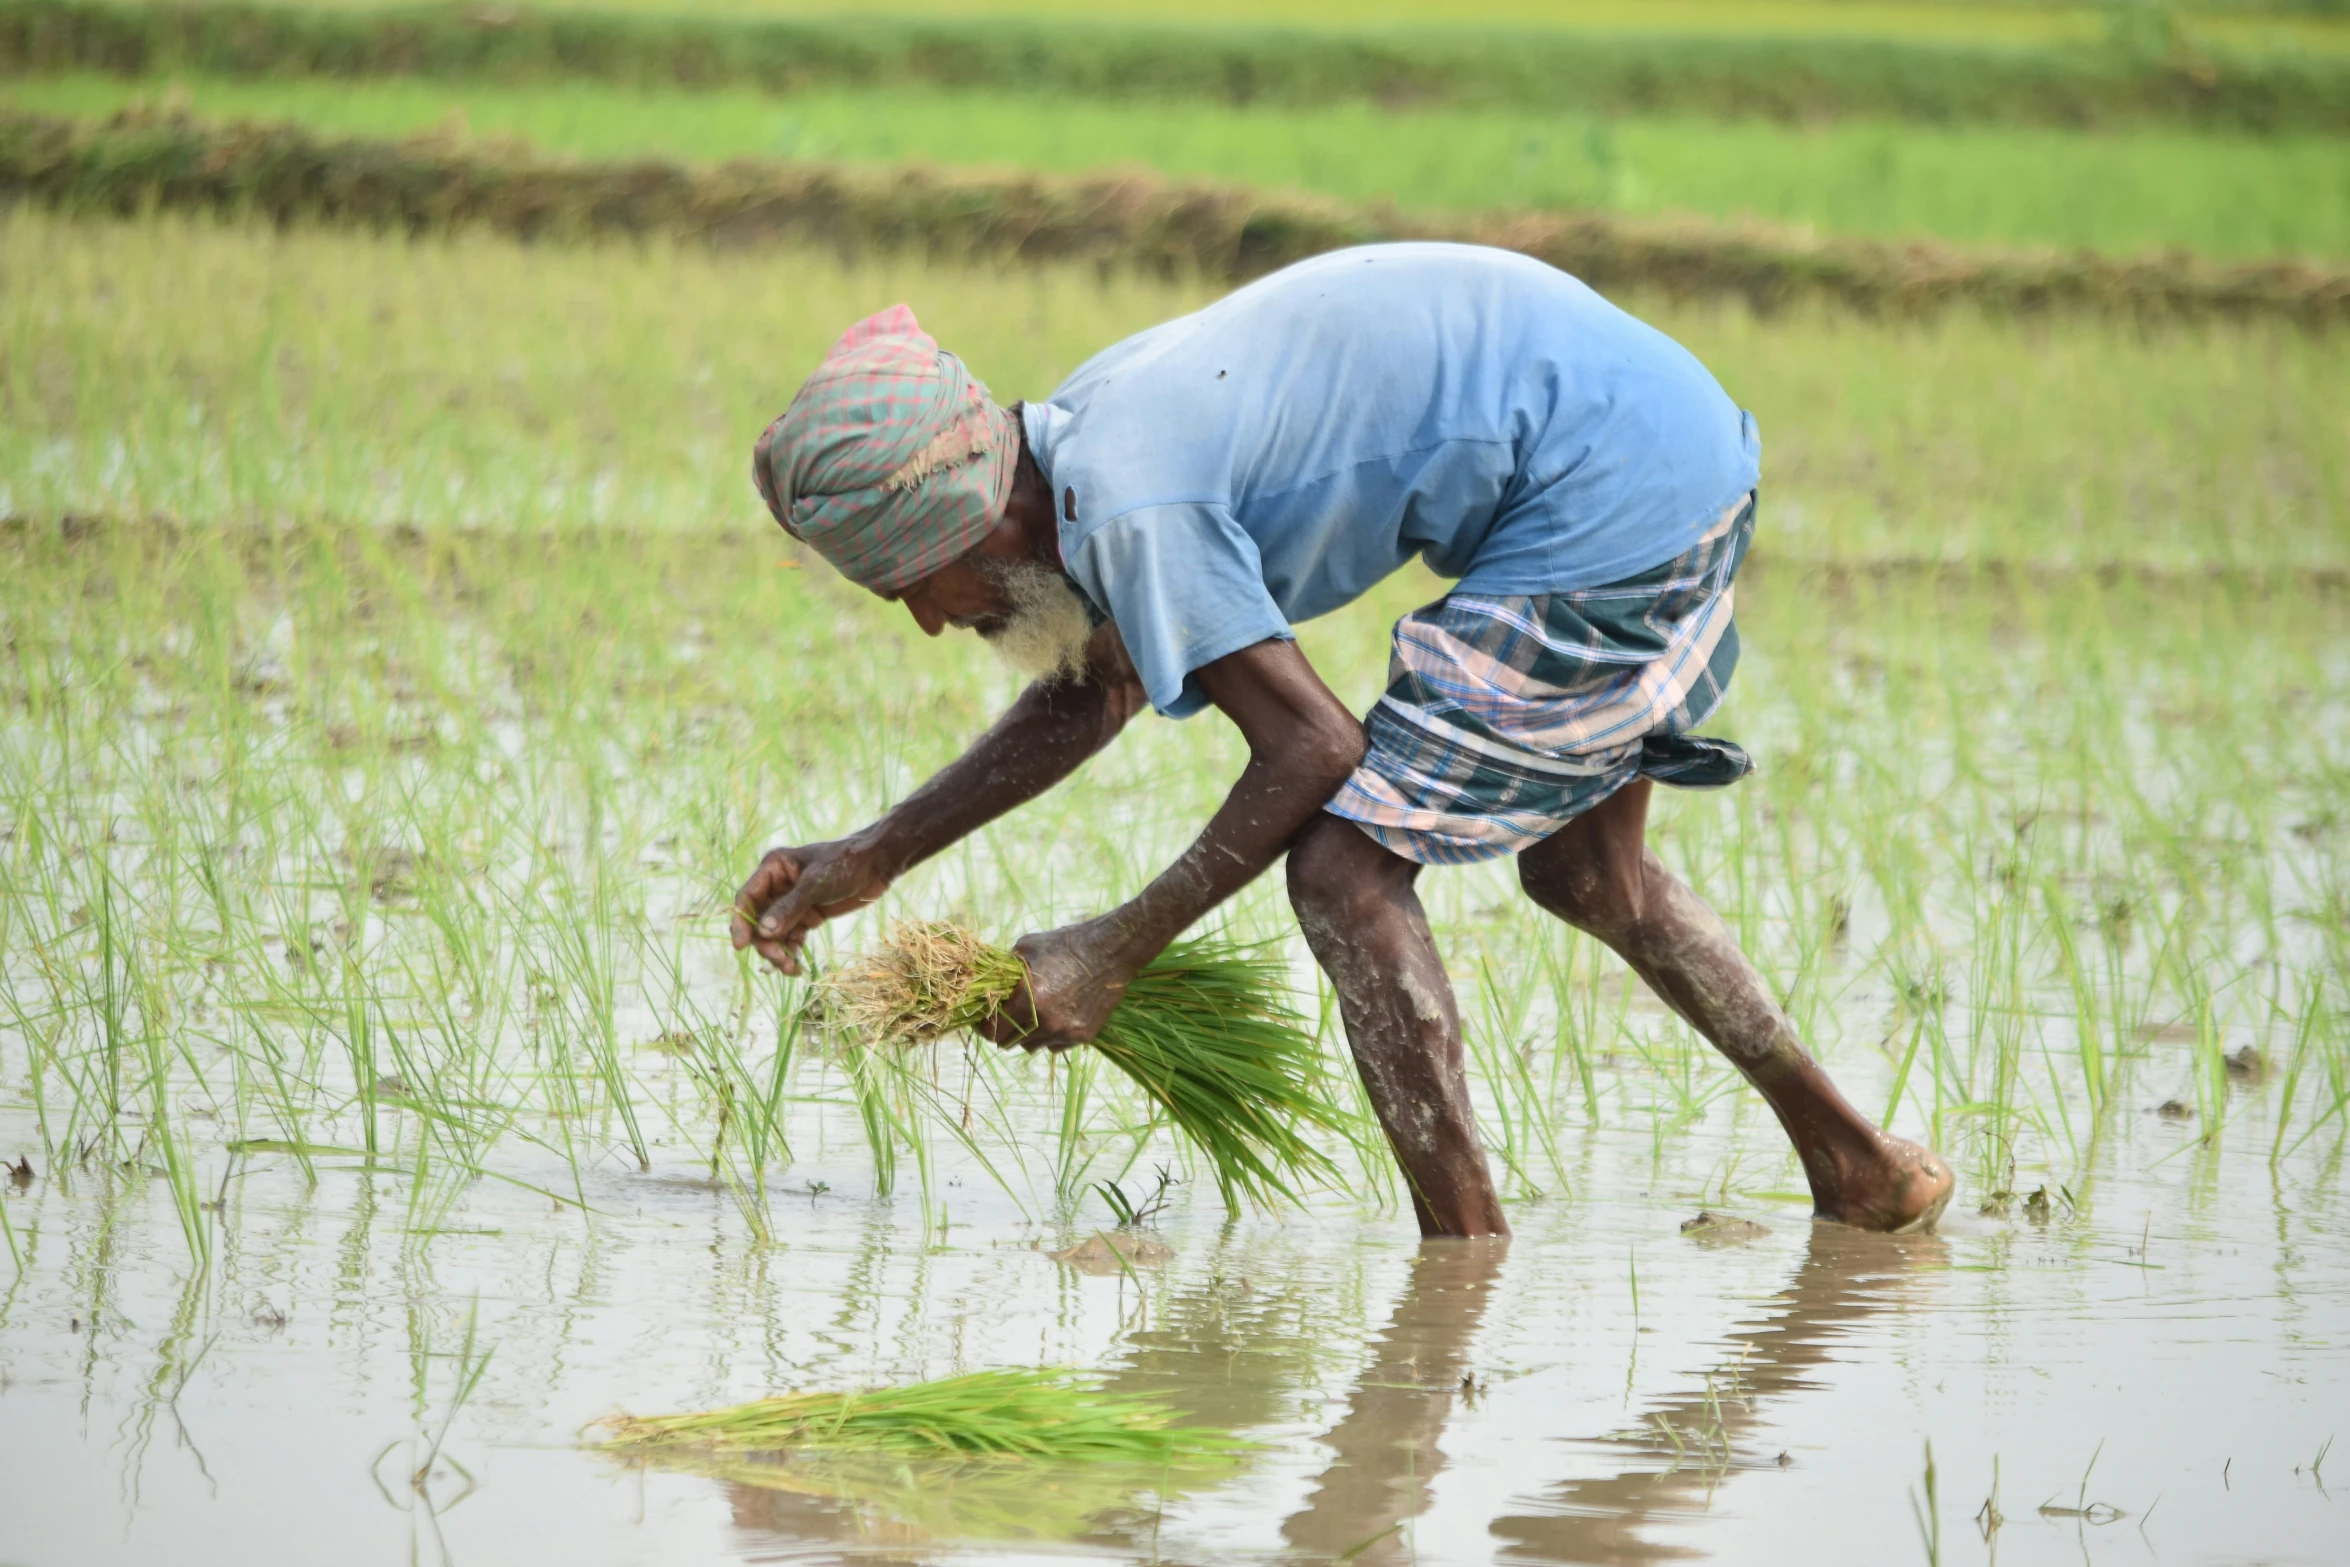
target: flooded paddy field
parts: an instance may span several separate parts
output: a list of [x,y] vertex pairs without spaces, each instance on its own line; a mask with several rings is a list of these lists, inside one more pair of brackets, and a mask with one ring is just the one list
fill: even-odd
[[[762,846],[845,831],[946,760],[1013,690],[978,649],[926,642],[750,521],[740,453],[838,317],[891,296],[968,312],[979,367],[1011,396],[1190,296],[1159,285],[637,253],[422,247],[395,269],[358,241],[10,219],[0,669],[0,1562],[416,1561],[2335,1561],[2345,1535],[2330,1450],[2350,1394],[2350,792],[2343,401],[2322,357],[2289,337],[1966,323],[1900,329],[1698,314],[1668,319],[1759,413],[1779,477],[1740,602],[1747,656],[1717,728],[1755,751],[1762,773],[1723,794],[1660,795],[1660,852],[1721,909],[1848,1093],[1956,1164],[1961,1194],[1935,1236],[1890,1239],[1814,1225],[1785,1139],[1737,1076],[1598,949],[1526,904],[1504,866],[1432,873],[1427,900],[1465,1011],[1481,1119],[1517,1234],[1509,1245],[1422,1246],[1367,1118],[1329,1147],[1348,1179],[1291,1211],[1237,1214],[1113,1072],[952,1043],[903,1059],[845,1054],[801,1024],[802,992],[727,948],[725,901]],[[872,1461],[640,1468],[581,1448],[599,1417],[1044,1365],[1087,1370],[1255,1443],[1217,1473]],[[820,938],[828,960],[872,944],[895,916],[958,914],[997,939],[1107,906],[1171,858],[1241,764],[1238,740],[1211,720],[1143,723],[1047,803],[1003,821]],[[1410,581],[1303,632],[1314,663],[1358,707],[1379,688],[1388,622],[1431,590]],[[1276,944],[1335,1067],[1344,1048],[1276,885],[1229,909],[1231,931]],[[1157,1211],[1114,1256],[1106,1184]]]
[[[346,1167],[312,1189],[283,1168],[245,1176],[211,1279],[181,1293],[175,1227],[151,1177],[94,1177],[11,1209],[41,1242],[9,1304],[6,1426],[11,1560],[109,1562],[299,1559],[310,1539],[353,1561],[1313,1560],[1456,1562],[1918,1560],[1929,1440],[1944,1560],[2334,1561],[2340,1502],[2313,1463],[2340,1421],[2345,1250],[2340,1229],[2276,1204],[2260,1149],[2144,1170],[2185,1138],[2142,1117],[2120,1145],[2094,1214],[2040,1222],[1960,1217],[1937,1236],[1891,1240],[1808,1223],[1798,1209],[1733,1197],[1767,1233],[1714,1247],[1675,1234],[1676,1217],[1718,1197],[1677,1158],[1659,1170],[1640,1131],[1580,1137],[1568,1170],[1590,1195],[1514,1207],[1509,1249],[1415,1244],[1395,1219],[1329,1203],[1279,1225],[1188,1213],[1160,1231],[1176,1258],[1133,1281],[1054,1264],[1011,1205],[966,1182],[945,1192],[953,1224],[925,1234],[914,1204],[835,1194],[798,1201],[782,1246],[756,1248],[715,1191],[615,1175],[590,1195],[630,1207],[587,1220],[494,1192],[469,1205],[464,1231],[421,1240],[404,1228],[402,1183]],[[1169,1494],[1156,1474],[1025,1474],[923,1465],[730,1476],[629,1468],[573,1449],[579,1429],[614,1408],[696,1408],[796,1386],[843,1386],[1035,1363],[1087,1365],[1266,1444],[1236,1475]],[[1726,1127],[1677,1140],[1692,1165],[1735,1144]],[[1980,1532],[1995,1481],[2002,1527]],[[845,1184],[853,1165],[809,1160]]]

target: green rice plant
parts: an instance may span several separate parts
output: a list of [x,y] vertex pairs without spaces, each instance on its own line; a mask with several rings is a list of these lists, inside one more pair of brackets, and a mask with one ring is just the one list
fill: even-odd
[[[1245,1199],[1268,1207],[1276,1196],[1299,1202],[1301,1183],[1337,1180],[1337,1168],[1307,1137],[1315,1131],[1347,1135],[1346,1118],[1333,1101],[1320,1053],[1282,999],[1280,965],[1268,955],[1227,941],[1208,939],[1176,943],[1137,974],[1091,1046],[1129,1077],[1209,1161],[1225,1205],[1237,1212]],[[1026,977],[1025,964],[1011,949],[991,946],[963,927],[949,923],[901,920],[881,949],[832,973],[815,996],[827,1028],[874,1045],[921,1043],[995,1019]]]
[[160,992],[148,976],[140,976],[150,981],[143,987],[140,1038],[148,1099],[146,1134],[159,1161],[193,1269],[200,1273],[209,1268],[214,1251],[207,1201],[197,1179],[195,1152],[177,1119],[185,1104],[175,1101],[168,1024]]
[[[435,1347],[431,1310],[412,1299],[406,1309],[414,1432],[408,1442],[412,1467],[408,1483],[420,1493],[427,1487],[439,1462],[455,1419],[478,1388],[497,1347],[479,1345],[479,1295],[467,1303],[462,1338],[454,1352]],[[437,1427],[428,1428],[433,1362],[453,1361],[453,1381]]]
[[547,910],[558,968],[578,1022],[577,1037],[586,1047],[591,1071],[620,1122],[625,1140],[640,1169],[650,1169],[650,1154],[636,1115],[631,1085],[621,1059],[616,1019],[619,985],[617,940],[632,917],[622,915],[603,851],[596,798],[593,794],[584,852],[591,858],[585,889],[569,877]]
[[2047,927],[2054,938],[2074,1004],[2073,1027],[2081,1077],[2093,1120],[2100,1120],[2109,1104],[2111,1063],[2106,1045],[2106,1024],[2093,971],[2085,961],[2074,931],[2074,916],[2053,877],[2044,877],[2040,888],[2047,915]]
[[[727,534],[737,550],[776,536],[727,454],[755,438],[770,403],[876,297],[904,298],[1003,395],[1038,397],[1103,344],[1211,298],[1204,286],[1054,266],[1007,271],[666,245],[520,246],[480,236],[412,243],[204,222],[80,223],[18,207],[0,229],[0,273],[41,284],[0,292],[0,468],[19,513],[169,514],[192,526],[296,515],[343,539],[379,526],[428,529],[439,566],[427,594],[443,604],[479,571],[522,569],[492,530],[612,528],[604,543],[567,546],[558,591],[525,598],[521,582],[457,616],[531,662],[515,696],[533,705],[562,673],[551,614],[641,597],[611,557],[640,548],[635,532]],[[1786,659],[1851,667],[1889,616],[1912,614],[1918,627],[1877,661],[1924,706],[1916,721],[1955,734],[1976,726],[1949,698],[1981,683],[1934,651],[1977,636],[1981,591],[1934,597],[1944,561],[2037,574],[2118,568],[2180,574],[2180,588],[2211,571],[2338,573],[2349,562],[2350,462],[2332,340],[2263,329],[2151,334],[2060,317],[2015,324],[1965,314],[1909,326],[1619,296],[1698,354],[1759,421],[1772,452],[1755,567],[1820,565],[1820,589],[1851,603],[1857,647],[1791,624],[1771,631]],[[95,706],[122,702],[45,633],[17,655],[40,731],[83,751],[111,732]],[[252,596],[215,613],[236,622],[230,677],[290,680],[262,646],[288,579],[312,553],[287,536],[250,560],[224,548]],[[742,610],[788,616],[775,640],[802,647],[811,618],[849,613],[813,572],[782,570],[769,558],[735,582]],[[511,762],[482,751],[476,714],[499,693],[451,652],[449,721],[475,733],[439,755],[445,768],[535,774],[542,751]],[[272,810],[316,812],[316,792],[280,787],[308,750],[303,736],[264,729],[263,752],[239,772],[257,828]],[[900,638],[825,649],[837,676],[793,700],[815,722],[909,656]],[[837,765],[870,772],[881,747],[936,755],[944,712],[928,698],[912,728],[839,725]],[[738,706],[742,693],[705,665],[685,685],[630,688],[678,715]],[[1306,630],[1322,668],[1385,646],[1369,615]],[[250,353],[278,292],[309,302],[301,330],[281,338],[273,391]],[[726,616],[689,556],[667,555],[657,585]],[[199,711],[262,726],[271,692],[202,692]],[[977,683],[948,651],[921,655],[957,708],[969,705]],[[770,335],[745,338],[733,305],[747,297],[789,297]],[[162,577],[151,600],[172,626],[187,621],[186,592]],[[751,777],[777,743],[730,719]],[[249,481],[222,479],[238,450],[265,456]],[[831,803],[777,802],[834,830]],[[427,634],[437,617],[405,616],[393,646]],[[634,323],[628,333],[577,333],[588,318]],[[609,691],[576,693],[588,712],[612,712]],[[1139,798],[1159,815],[1183,808],[1161,790]],[[265,436],[273,398],[295,428]],[[2084,627],[2084,654],[2115,640]],[[386,572],[358,578],[380,600]],[[1734,695],[1759,720],[1776,709]]]
[[834,0],[599,0],[481,15],[457,10],[334,0],[322,5],[179,4],[155,7],[17,0],[0,12],[0,58],[10,69],[209,70],[238,76],[404,76],[749,86],[780,92],[859,82],[935,90],[984,83],[1076,98],[1200,100],[1223,111],[1245,104],[1375,103],[1387,109],[1450,102],[1657,110],[1816,124],[1844,115],[2076,124],[2169,120],[2260,129],[2341,128],[2343,29],[2320,18],[2178,18],[2166,5],[2149,39],[2084,5],[1757,4],[1754,0],[1618,0],[1605,4],[1504,0],[1438,7],[1419,0],[1167,6],[1142,0],[894,3],[887,14],[837,14]]
[[1547,1097],[1534,1081],[1531,1038],[1527,1023],[1534,992],[1529,965],[1512,965],[1523,978],[1506,996],[1489,955],[1479,954],[1478,985],[1482,1016],[1477,1026],[1464,1028],[1464,1041],[1470,1059],[1484,1079],[1488,1104],[1502,1135],[1497,1152],[1528,1194],[1543,1194],[1527,1169],[1537,1145],[1546,1158],[1558,1191],[1563,1195],[1568,1184]]
[[930,1212],[930,1161],[923,1119],[914,1112],[907,1089],[911,1075],[904,1062],[893,1054],[878,1052],[850,1052],[843,1061],[849,1087],[873,1165],[875,1194],[887,1197],[895,1192],[900,1149],[914,1154],[924,1213]]
[[1915,1489],[1908,1493],[1913,1516],[1929,1567],[1939,1567],[1942,1557],[1937,1472],[1930,1438],[1925,1445],[1922,1483],[1923,1499]]
[[603,1451],[643,1456],[682,1450],[706,1453],[811,1453],[919,1458],[994,1457],[1052,1461],[1158,1462],[1206,1459],[1231,1454],[1245,1445],[1227,1432],[1174,1425],[1174,1413],[1156,1398],[1105,1393],[1090,1379],[1069,1371],[1011,1369],[979,1372],[928,1382],[845,1393],[793,1393],[711,1411],[655,1416],[614,1415],[599,1424],[607,1433],[593,1444]]
[[796,1025],[778,1032],[777,1051],[764,1086],[742,1054],[741,1043],[750,1021],[746,1010],[735,1027],[709,1016],[686,978],[682,931],[666,949],[640,934],[639,957],[649,990],[656,979],[666,994],[657,1016],[668,1022],[661,1038],[683,1072],[700,1090],[702,1115],[671,1117],[678,1130],[691,1141],[699,1124],[709,1124],[711,1179],[721,1181],[762,1243],[773,1239],[763,1177],[770,1164],[789,1165],[791,1154],[782,1112],[782,1091],[797,1038]]
[[2221,986],[2213,982],[2214,971],[2223,971],[2225,953],[2208,949],[2199,941],[2182,941],[2170,965],[2190,1036],[2189,1065],[2193,1096],[2205,1140],[2217,1139],[2227,1119],[2228,1081],[2217,995]]
[[[59,1184],[152,1167],[155,1217],[193,1208],[225,1261],[258,1217],[210,1210],[221,1182],[276,1165],[328,1201],[360,1178],[369,1099],[378,1125],[371,1183],[406,1234],[455,1228],[480,1181],[552,1184],[575,1215],[632,1102],[657,1172],[722,1175],[754,1204],[786,1156],[864,1163],[856,1102],[823,1065],[752,1050],[749,1018],[795,1028],[800,998],[727,949],[707,898],[769,841],[814,842],[854,826],[952,754],[1010,692],[987,658],[841,586],[772,529],[742,483],[736,453],[845,319],[902,296],[1007,394],[1038,394],[1102,342],[1203,301],[1199,282],[684,247],[394,240],[180,221],[79,222],[18,208],[0,230],[0,534],[0,1079]],[[1771,444],[1764,534],[1739,592],[1750,652],[1722,721],[1764,770],[1724,796],[1658,795],[1658,851],[1817,1005],[1808,1040],[1857,1099],[1917,1121],[1974,1174],[1975,1138],[2004,1125],[2024,1190],[2178,1134],[2136,1114],[2175,1096],[2257,1125],[2287,1184],[2333,1157],[2349,1103],[2346,916],[2341,577],[2350,473],[2335,344],[2255,327],[2140,334],[2053,316],[2027,328],[1961,312],[1930,326],[1631,298],[1755,409]],[[1524,1165],[1553,1124],[1638,1108],[1668,1190],[1746,1181],[1754,1166],[1707,1144],[1769,1128],[1706,1047],[1661,1022],[1607,954],[1526,906],[1502,867],[1431,874],[1423,897],[1444,951],[1494,956],[1493,1046],[1535,1035],[1537,1056],[1478,1061],[1479,1113],[1502,1086]],[[1033,1215],[1167,1161],[1165,1112],[1087,1050],[1043,1068],[1014,1052],[862,1052],[891,1112],[901,1190],[987,1171]],[[1003,926],[1118,900],[1182,846],[1243,763],[1237,738],[1214,722],[1138,725],[1049,802],[976,833],[902,895],[967,900]],[[1410,574],[1300,634],[1350,707],[1376,698],[1392,617],[1436,590]],[[1318,1136],[1366,1205],[1396,1179],[1373,1129],[1363,1166]],[[1289,940],[1277,881],[1235,900],[1239,931]],[[1565,980],[1530,998],[1508,968],[1544,940]],[[717,1030],[734,1054],[638,1050],[646,1036]],[[2213,1076],[2248,1031],[2278,1069]],[[738,330],[746,297],[778,301],[760,335]],[[2102,1101],[2114,1149],[2078,1121]],[[29,1260],[36,1208],[10,1208]]]
[[1082,1053],[1061,1053],[1051,1063],[1059,1098],[1055,1166],[1055,1195],[1064,1205],[1074,1202],[1086,1188],[1086,1176],[1095,1156],[1085,1127],[1093,1080],[1092,1058]]
[[[1554,932],[1543,948],[1544,968],[1555,1010],[1554,1066],[1561,1056],[1572,1060],[1587,1125],[1596,1127],[1600,1122],[1599,1086],[1594,1057],[1602,1032],[1602,977],[1598,942],[1570,929]],[[1610,1039],[1622,1036],[1631,993],[1628,987],[1618,988],[1604,1035]]]
[[[2270,1155],[2272,1169],[2283,1156],[2295,1151],[2329,1121],[2350,1110],[2350,1050],[2339,1030],[2339,1010],[2331,1006],[2321,976],[2304,976],[2293,1043],[2279,1099],[2277,1129]],[[2285,1141],[2302,1081],[2313,1053],[2318,1057],[2317,1069],[2326,1076],[2327,1102],[2311,1116],[2303,1132],[2288,1146]]]

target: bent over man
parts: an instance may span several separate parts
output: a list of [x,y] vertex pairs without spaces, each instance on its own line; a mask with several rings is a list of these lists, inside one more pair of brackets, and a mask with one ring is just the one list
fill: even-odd
[[[1505,251],[1416,243],[1344,251],[1299,264],[1104,351],[1042,403],[1004,409],[899,306],[853,326],[756,445],[753,476],[777,521],[854,581],[905,606],[927,634],[973,629],[1034,678],[1009,711],[960,757],[874,824],[835,842],[771,851],[739,893],[733,939],[789,973],[816,924],[876,899],[896,876],[1068,776],[1147,703],[1175,719],[1215,706],[1244,733],[1251,759],[1221,807],[1179,860],[1120,909],[1018,942],[1029,975],[998,1041],[1058,1047],[1091,1038],[1136,972],[1180,933],[1283,856],[1302,931],[1335,989],[1351,1049],[1428,1236],[1507,1231],[1474,1123],[1455,999],[1414,887],[1424,867],[1514,855],[1529,898],[1612,948],[1766,1097],[1800,1154],[1821,1218],[1889,1230],[1930,1226],[1950,1196],[1953,1176],[1933,1154],[1873,1127],[1834,1088],[1715,914],[1645,847],[1651,783],[1721,787],[1751,770],[1741,749],[1690,733],[1716,706],[1738,658],[1733,582],[1756,523],[1757,430],[1692,355],[1557,270]],[[1291,625],[1341,607],[1416,556],[1454,586],[1395,625],[1388,691],[1358,722],[1296,648]]]

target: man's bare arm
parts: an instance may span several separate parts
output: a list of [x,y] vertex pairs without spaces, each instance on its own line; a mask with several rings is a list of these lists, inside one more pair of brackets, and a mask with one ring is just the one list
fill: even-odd
[[1116,737],[1143,702],[1142,692],[1115,632],[1105,625],[1089,652],[1089,670],[1081,680],[1032,683],[997,722],[956,759],[872,825],[836,841],[770,851],[737,894],[731,935],[736,949],[751,946],[783,973],[798,973],[800,949],[814,926],[876,900],[898,876],[989,822],[1048,791]]
[[1363,756],[1365,741],[1360,724],[1321,680],[1293,642],[1269,639],[1204,666],[1195,673],[1209,699],[1241,729],[1250,746],[1250,762],[1205,830],[1182,856],[1133,900],[1100,918],[1023,939],[1018,948],[1031,970],[1027,994],[1013,997],[1006,1025],[994,1030],[1001,1042],[1056,1046],[1089,1039],[1115,1006],[1131,976],[1197,920],[1271,866],[1298,832],[1338,790]]

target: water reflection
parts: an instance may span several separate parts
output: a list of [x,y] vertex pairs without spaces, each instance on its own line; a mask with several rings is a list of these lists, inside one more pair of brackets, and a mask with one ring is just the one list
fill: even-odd
[[[723,1481],[744,1560],[853,1559],[859,1562],[923,1562],[957,1541],[1053,1541],[1119,1552],[1152,1551],[1163,1505],[1190,1489],[1231,1479],[1236,1465],[1206,1462],[1188,1470],[1095,1465],[1041,1466],[1019,1462],[922,1462],[788,1459],[780,1457],[715,1463],[695,1458],[680,1462]],[[1246,1258],[1235,1251],[1219,1258],[1207,1277],[1168,1291],[1150,1304],[1150,1326],[1128,1335],[1128,1351],[1103,1379],[1104,1390],[1121,1395],[1146,1394],[1164,1400],[1182,1422],[1241,1432],[1275,1422],[1291,1409],[1325,1338],[1309,1326],[1317,1316],[1304,1273],[1272,1287],[1261,1287],[1240,1269]]]
[[1304,1506],[1285,1522],[1282,1535],[1292,1548],[1315,1560],[1341,1559],[1371,1567],[1415,1557],[1411,1522],[1425,1510],[1430,1481],[1445,1465],[1440,1440],[1456,1399],[1468,1394],[1468,1352],[1507,1253],[1507,1240],[1437,1240],[1422,1243],[1403,1293],[1348,1401],[1347,1413],[1322,1440],[1335,1453]]
[[[1853,1327],[1911,1293],[1921,1271],[1946,1263],[1945,1243],[1933,1237],[1889,1238],[1818,1224],[1787,1287],[1765,1301],[1759,1322],[1727,1335],[1715,1363],[1691,1376],[1684,1391],[1648,1405],[1626,1431],[1587,1439],[1618,1471],[1520,1496],[1489,1528],[1498,1559],[1523,1562],[1629,1564],[1688,1559],[1703,1552],[1654,1538],[1661,1525],[1704,1513],[1722,1484],[1741,1471],[1776,1468],[1777,1447],[1758,1435],[1790,1396],[1807,1391]],[[1477,1397],[1471,1353],[1508,1255],[1507,1241],[1425,1242],[1336,1424],[1320,1439],[1332,1455],[1280,1532],[1296,1560],[1384,1567],[1416,1559],[1435,1543],[1413,1538],[1448,1462],[1446,1431],[1458,1408]],[[1142,1549],[1152,1536],[1160,1476],[957,1466],[775,1464],[738,1465],[725,1474],[735,1524],[753,1558],[783,1559],[825,1542],[865,1560],[918,1560],[952,1539],[1054,1539],[1120,1550]],[[1277,1422],[1309,1379],[1315,1347],[1295,1291],[1264,1291],[1221,1274],[1168,1294],[1107,1385],[1168,1398],[1188,1420],[1241,1429]]]
[[1268,1283],[1251,1276],[1249,1252],[1243,1247],[1221,1246],[1205,1279],[1173,1290],[1153,1306],[1152,1324],[1128,1336],[1129,1350],[1103,1384],[1113,1393],[1149,1395],[1166,1401],[1184,1422],[1242,1432],[1277,1421],[1292,1411],[1299,1390],[1312,1378],[1316,1357],[1328,1353],[1332,1339],[1345,1336],[1327,1302],[1313,1301],[1312,1275],[1260,1254],[1259,1261],[1272,1264]]
[[959,1483],[955,1465],[877,1465],[816,1466],[777,1461],[771,1473],[726,1481],[731,1521],[742,1544],[740,1559],[751,1563],[852,1558],[862,1564],[911,1564],[933,1559],[936,1544],[960,1537],[1015,1539],[1034,1535],[1027,1528],[987,1529],[986,1521],[1019,1512],[1020,1486],[1013,1476],[980,1477],[976,1487]]
[[1564,1482],[1525,1504],[1528,1510],[1496,1519],[1491,1528],[1504,1561],[1592,1564],[1636,1564],[1689,1559],[1705,1553],[1648,1538],[1653,1525],[1704,1511],[1723,1482],[1737,1471],[1776,1468],[1779,1454],[1769,1443],[1749,1444],[1745,1439],[1771,1420],[1770,1403],[1817,1386],[1809,1372],[1836,1359],[1836,1345],[1856,1324],[1911,1294],[1923,1272],[1947,1265],[1946,1244],[1936,1236],[1889,1237],[1816,1223],[1795,1278],[1772,1301],[1779,1306],[1753,1327],[1726,1336],[1726,1353],[1684,1393],[1651,1405],[1639,1427],[1606,1439],[1610,1451],[1632,1455],[1629,1465],[1613,1476]]

